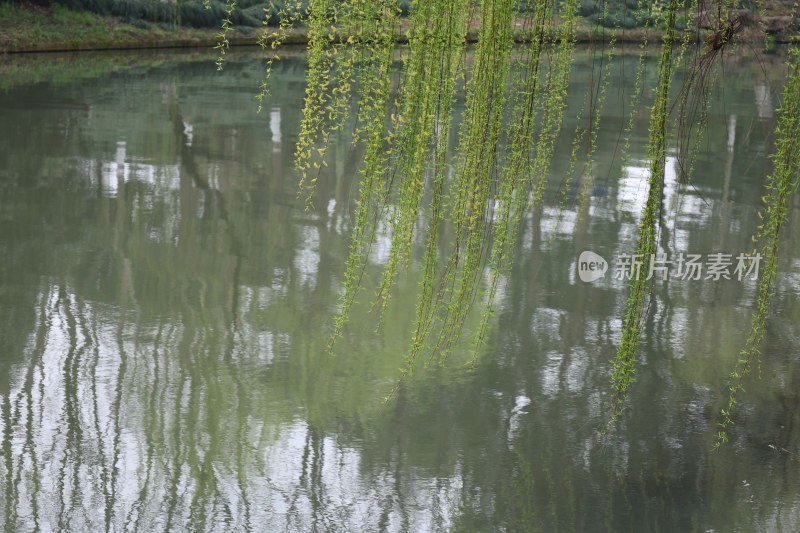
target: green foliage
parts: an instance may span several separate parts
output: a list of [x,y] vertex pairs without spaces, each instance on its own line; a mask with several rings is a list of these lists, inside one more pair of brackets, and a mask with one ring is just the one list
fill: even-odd
[[780,234],[781,229],[788,216],[790,200],[797,191],[800,184],[800,152],[795,144],[800,136],[800,50],[795,48],[791,50],[789,78],[783,93],[783,101],[776,131],[776,150],[774,156],[774,167],[766,182],[766,193],[762,198],[764,205],[758,216],[764,221],[753,240],[756,244],[756,252],[760,253],[763,266],[760,270],[756,307],[744,346],[740,353],[735,367],[730,375],[728,387],[729,395],[725,407],[720,410],[721,418],[715,444],[716,449],[729,440],[728,432],[733,424],[733,416],[740,392],[744,392],[743,383],[750,373],[753,365],[759,362],[776,281]]
[[649,4],[638,0],[613,1],[595,0],[581,0],[578,14],[595,24],[610,28],[632,28],[648,26],[655,22],[657,10],[652,9],[653,4]]
[[[512,128],[509,137],[511,148],[506,167],[502,171],[503,178],[497,200],[499,205],[494,226],[494,238],[489,263],[491,273],[480,327],[475,340],[476,349],[483,343],[492,313],[498,282],[502,274],[510,266],[513,246],[516,242],[522,218],[532,205],[541,201],[556,143],[562,122],[574,46],[573,25],[575,17],[575,2],[566,2],[560,14],[565,21],[555,33],[558,47],[542,90],[536,90],[540,85],[539,73],[541,69],[542,48],[548,44],[541,39],[535,40],[528,59],[529,67],[516,92],[514,99],[516,104],[514,112],[520,119]],[[534,15],[534,20],[548,21],[548,7],[546,3]],[[543,27],[534,30],[534,34],[545,35]],[[536,154],[534,158],[530,159],[530,153]],[[538,130],[538,137],[533,133]]]
[[577,14],[583,17],[588,17],[597,13],[601,11],[601,6],[597,0],[581,0],[578,5]]
[[216,62],[218,70],[221,70],[224,62],[226,53],[229,46],[229,42],[227,37],[232,25],[231,19],[235,9],[236,9],[236,2],[234,0],[228,4],[225,17],[223,20],[221,29],[217,36],[219,40],[215,48],[220,53]]
[[[489,265],[491,286],[484,296],[483,319],[474,343],[479,347],[489,324],[498,280],[508,266],[520,219],[533,202],[540,200],[562,119],[574,43],[575,2],[568,1],[559,8],[552,2],[533,3],[531,11],[518,12],[519,4],[508,0],[486,2],[480,8],[481,22],[472,76],[465,81],[469,108],[462,124],[453,164],[448,149],[456,87],[461,75],[465,38],[473,7],[465,0],[435,0],[415,4],[408,33],[409,47],[397,100],[392,103],[387,86],[376,82],[387,78],[398,9],[396,4],[379,5],[383,18],[364,10],[363,3],[346,3],[331,13],[325,1],[311,2],[309,14],[309,72],[302,128],[294,159],[302,175],[301,186],[309,199],[325,162],[327,138],[341,128],[354,86],[361,87],[356,140],[365,144],[361,186],[339,314],[334,326],[333,341],[341,335],[361,284],[378,225],[386,219],[391,230],[391,247],[374,303],[381,317],[389,304],[398,273],[409,266],[415,242],[425,242],[416,320],[403,374],[411,375],[421,352],[427,350],[430,360],[444,361],[461,336],[463,325],[478,294],[479,274]],[[524,16],[528,46],[516,61],[522,74],[511,75],[514,20]],[[508,133],[502,130],[503,119],[510,108],[522,118]],[[512,148],[501,165],[497,146],[503,143]],[[381,23],[366,35],[360,30],[377,19]],[[281,30],[271,33],[273,41],[282,39]],[[386,133],[386,109],[393,109]],[[442,242],[445,227],[452,237]],[[358,54],[350,45],[359,42]]]
[[765,53],[773,54],[777,51],[776,40],[775,36],[771,34],[765,34],[764,49]]
[[[649,185],[647,199],[640,226],[637,247],[633,253],[642,258],[642,270],[647,273],[652,255],[656,253],[659,220],[662,213],[667,135],[668,100],[674,65],[674,47],[677,12],[682,5],[681,0],[670,0],[667,7],[666,30],[659,66],[655,100],[651,112],[648,145],[649,167]],[[647,303],[651,282],[644,276],[633,276],[629,283],[629,293],[623,318],[622,339],[612,363],[612,416],[609,425],[616,421],[624,410],[629,388],[633,382],[642,322],[647,312]]]
[[164,22],[176,25],[180,24],[192,27],[219,27],[225,19],[230,20],[231,25],[256,27],[261,26],[266,14],[269,20],[275,20],[280,5],[273,6],[261,0],[246,0],[239,2],[234,10],[228,15],[226,2],[217,0],[177,0],[173,2],[163,2],[159,0],[58,0],[59,4],[75,10],[115,16],[127,22],[142,21],[153,23]]
[[[400,378],[412,375],[423,353],[427,363],[443,363],[458,344],[477,301],[481,301],[479,325],[472,342],[476,356],[489,331],[500,281],[512,262],[522,219],[541,200],[551,175],[550,166],[561,129],[573,58],[575,23],[579,14],[595,16],[601,24],[613,26],[607,46],[600,53],[600,72],[584,104],[585,124],[573,133],[572,153],[562,190],[562,210],[584,140],[587,144],[581,204],[589,201],[592,162],[606,89],[617,32],[631,26],[662,27],[664,31],[647,144],[649,163],[648,191],[635,250],[646,273],[655,252],[664,215],[663,195],[671,106],[670,95],[675,68],[688,57],[689,34],[679,28],[696,14],[697,4],[677,0],[648,4],[632,0],[624,3],[602,3],[599,11],[578,0],[526,2],[507,0],[414,0],[407,27],[408,48],[396,93],[391,90],[389,73],[402,10],[396,0],[310,0],[307,11],[300,1],[280,9],[278,29],[265,29],[261,44],[276,49],[307,14],[309,67],[300,136],[296,145],[295,164],[301,175],[301,193],[310,205],[318,181],[325,175],[328,142],[352,116],[356,122],[352,140],[363,152],[359,196],[353,220],[351,246],[330,346],[345,333],[353,307],[363,286],[372,248],[381,226],[389,228],[390,248],[371,303],[379,326],[393,296],[398,277],[419,259],[420,282],[414,323]],[[686,178],[691,171],[692,151],[704,127],[709,85],[721,50],[733,42],[738,30],[733,21],[722,21],[691,65],[693,73],[682,88],[677,121],[680,157],[687,159]],[[761,281],[758,318],[734,378],[723,430],[730,424],[729,415],[761,338],[774,273],[778,231],[785,214],[786,195],[798,186],[786,176],[797,176],[796,151],[781,140],[777,157],[784,162],[769,187],[782,191],[782,200],[768,200],[765,256],[770,273]],[[642,276],[631,278],[622,323],[622,339],[612,363],[610,428],[623,412],[634,376],[642,324],[649,310],[652,281]],[[636,103],[645,89],[644,35],[621,156],[627,159]],[[787,92],[786,117],[781,132],[797,138],[797,95]],[[454,130],[453,102],[463,81],[467,101],[456,144],[450,141]],[[473,65],[465,65],[466,34],[478,26]],[[269,93],[265,80],[260,99]],[[513,47],[518,37],[526,44]],[[268,59],[267,78],[274,58]]]

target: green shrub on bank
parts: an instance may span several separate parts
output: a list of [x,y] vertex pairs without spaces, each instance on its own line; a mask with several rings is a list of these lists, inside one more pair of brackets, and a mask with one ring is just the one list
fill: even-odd
[[[219,27],[226,14],[226,5],[225,1],[213,0],[205,3],[201,0],[178,0],[177,2],[156,0],[57,0],[57,3],[78,11],[88,11],[99,14],[115,16],[126,22],[141,26],[145,23],[166,23],[173,26],[180,25],[201,28]],[[264,19],[265,10],[269,10],[270,23],[277,23],[277,12],[282,6],[282,2],[273,2],[272,10],[268,2],[261,0],[239,0],[231,18],[232,25],[241,26],[260,27]]]
[[[226,14],[226,0],[31,0],[31,3],[47,6],[55,4],[65,6],[73,10],[113,16],[136,27],[145,28],[153,24],[173,27],[178,25],[199,28],[219,28]],[[645,26],[654,22],[645,0],[578,0],[577,14],[594,24],[609,27],[632,28]],[[279,24],[279,13],[283,9],[285,0],[238,0],[231,16],[232,26],[261,27],[266,17],[268,25],[275,26]],[[397,0],[401,16],[409,16],[413,0]],[[535,0],[519,0],[521,4],[535,4]],[[22,0],[12,0],[11,4],[20,4]],[[308,3],[304,0],[304,9]]]
[[628,29],[645,26],[655,22],[655,18],[649,11],[648,7],[649,3],[641,0],[579,0],[577,14],[587,19],[594,24],[610,28],[614,27]]

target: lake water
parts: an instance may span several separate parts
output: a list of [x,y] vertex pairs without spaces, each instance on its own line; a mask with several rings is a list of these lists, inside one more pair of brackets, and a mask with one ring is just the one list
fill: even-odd
[[[446,366],[421,367],[387,404],[384,399],[397,383],[413,315],[420,265],[403,275],[381,332],[368,305],[357,306],[342,343],[331,357],[325,350],[341,284],[354,206],[358,158],[345,135],[333,140],[330,164],[323,175],[311,210],[304,210],[292,164],[304,93],[305,57],[296,49],[275,65],[272,95],[258,115],[254,98],[263,75],[263,57],[253,51],[232,51],[222,73],[206,51],[0,57],[0,518],[6,531],[268,531],[313,532],[666,531],[800,531],[800,201],[796,195],[784,231],[779,276],[760,371],[747,382],[728,447],[710,451],[726,384],[749,325],[756,290],[752,279],[658,281],[655,299],[643,331],[636,381],[621,426],[605,437],[597,436],[608,416],[610,363],[619,340],[626,285],[615,277],[615,258],[632,251],[646,191],[647,109],[636,113],[630,157],[623,161],[620,134],[630,112],[626,103],[637,61],[634,51],[615,60],[594,165],[561,198],[560,191],[572,146],[566,134],[560,143],[546,200],[526,215],[513,269],[501,284],[496,323],[474,369],[456,352]],[[785,71],[785,56],[730,57],[710,108],[708,135],[700,143],[691,186],[680,185],[674,141],[667,164],[667,229],[663,239],[673,253],[750,252]],[[573,133],[581,99],[597,74],[583,49],[574,71],[564,132]],[[590,249],[610,262],[606,278],[586,284],[576,275],[576,256]],[[380,234],[368,276],[374,279],[386,254],[386,234]],[[656,75],[656,53],[644,74],[651,88]]]

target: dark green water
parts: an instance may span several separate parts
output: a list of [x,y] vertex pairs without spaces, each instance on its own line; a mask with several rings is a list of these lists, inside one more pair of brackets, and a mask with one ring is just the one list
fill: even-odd
[[[728,447],[710,452],[726,380],[747,332],[755,291],[755,281],[674,280],[656,283],[656,301],[643,332],[640,364],[623,424],[610,437],[596,436],[607,417],[609,363],[619,340],[625,284],[613,279],[613,258],[632,250],[645,191],[643,149],[649,113],[637,113],[630,160],[621,164],[619,132],[628,119],[621,88],[632,83],[637,57],[616,60],[592,179],[576,179],[561,214],[559,193],[571,146],[566,136],[560,146],[547,199],[526,217],[514,269],[502,282],[496,328],[474,371],[462,368],[468,353],[455,353],[446,367],[422,368],[386,406],[383,400],[397,381],[415,304],[418,268],[403,277],[380,334],[368,305],[359,306],[335,357],[324,352],[342,278],[356,191],[353,177],[358,160],[345,135],[337,139],[311,211],[304,211],[290,163],[301,116],[305,63],[297,52],[277,63],[272,95],[259,116],[253,99],[264,72],[257,52],[237,52],[220,74],[211,54],[165,53],[0,58],[0,518],[6,531],[437,531],[717,531],[796,531],[800,529],[800,303],[800,200],[793,198],[760,376],[749,381]],[[713,101],[707,138],[701,144],[691,188],[676,184],[676,151],[669,152],[665,242],[674,253],[750,252],[784,71],[780,55],[763,59],[732,58]],[[605,279],[588,285],[576,278],[575,256],[590,248],[612,263]],[[566,130],[570,134],[591,75],[587,54],[576,64]],[[375,276],[387,250],[383,233],[372,256]],[[647,80],[656,78],[655,61],[648,63]]]

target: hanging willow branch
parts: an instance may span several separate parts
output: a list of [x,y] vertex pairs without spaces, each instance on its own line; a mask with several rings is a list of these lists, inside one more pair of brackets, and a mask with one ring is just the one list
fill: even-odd
[[[414,0],[406,28],[407,49],[397,91],[390,86],[395,40],[401,24],[397,0],[309,0],[289,0],[279,12],[280,26],[263,34],[261,45],[277,48],[308,13],[308,73],[301,128],[294,161],[301,175],[301,192],[309,202],[325,165],[330,136],[343,133],[347,118],[356,117],[352,141],[363,147],[358,195],[348,259],[330,346],[345,332],[351,310],[363,286],[372,248],[381,227],[390,229],[390,249],[371,302],[379,322],[391,300],[399,273],[411,266],[416,244],[422,248],[422,272],[413,326],[400,380],[412,374],[422,353],[428,351],[428,361],[443,362],[459,340],[475,301],[483,296],[479,325],[472,343],[476,352],[486,339],[501,279],[511,264],[523,217],[544,195],[562,125],[574,54],[577,0],[480,0]],[[796,52],[792,53],[793,64],[780,118],[774,173],[770,176],[758,244],[766,265],[751,331],[730,382],[728,405],[722,412],[718,444],[726,441],[732,412],[743,381],[759,354],[775,280],[779,232],[800,174],[800,157],[790,144],[800,135],[800,77]],[[666,0],[645,4],[654,20],[663,16],[663,40],[647,147],[649,162],[648,192],[635,251],[646,272],[655,251],[662,214],[671,80],[689,45],[689,32],[677,33],[678,14],[691,19],[699,9],[696,0]],[[703,128],[713,65],[743,27],[736,0],[719,0],[719,27],[709,36],[678,99],[677,131],[680,156],[689,144],[692,124],[697,123],[695,142]],[[622,339],[612,363],[610,427],[622,414],[634,375],[642,324],[648,309],[652,285],[643,275],[630,279],[622,327]],[[589,181],[610,68],[605,67],[589,95],[587,127],[576,127],[559,209],[560,220],[584,138],[588,146],[583,171]],[[467,100],[454,154],[449,150],[454,129],[454,101],[463,80]],[[644,85],[644,48],[636,70],[631,105],[636,106]],[[466,35],[477,26],[479,36],[472,66],[467,66]],[[631,109],[624,132],[622,159],[627,159],[635,112]],[[615,54],[613,31],[601,60],[608,66]],[[266,79],[258,97],[261,104],[269,92]],[[579,202],[588,202],[589,187],[585,185]],[[484,292],[480,293],[482,273],[488,278]],[[267,77],[275,55],[267,61]]]
[[[648,145],[649,167],[649,186],[647,198],[639,229],[638,243],[634,254],[642,259],[642,271],[648,271],[652,254],[656,253],[657,239],[657,230],[662,208],[667,140],[668,101],[673,69],[673,44],[675,40],[677,9],[682,6],[681,0],[669,0],[667,8],[666,28],[659,66],[657,86],[650,124]],[[609,425],[616,421],[624,409],[629,387],[634,378],[641,327],[647,308],[646,304],[650,290],[651,281],[644,276],[637,275],[632,277],[629,283],[629,292],[622,327],[622,340],[612,363],[612,418]]]
[[[335,321],[332,343],[340,336],[358,292],[379,221],[392,210],[390,224],[392,235],[389,257],[383,275],[376,302],[382,314],[389,302],[390,292],[399,267],[409,260],[415,221],[419,218],[426,174],[432,163],[438,170],[434,198],[429,248],[436,248],[437,222],[440,218],[444,160],[460,59],[464,46],[468,17],[468,4],[463,0],[434,0],[414,12],[409,38],[410,51],[405,64],[404,80],[384,145],[384,117],[378,110],[386,109],[389,96],[388,90],[375,99],[376,112],[363,166],[360,198],[338,315]],[[392,191],[396,189],[398,209],[391,210]],[[392,42],[387,39],[385,52],[389,59]]]
[[734,369],[731,373],[728,386],[729,394],[726,407],[720,410],[721,418],[715,444],[715,449],[728,441],[728,432],[733,423],[733,414],[739,394],[744,391],[743,383],[749,374],[754,363],[759,361],[762,346],[765,335],[770,306],[775,289],[780,232],[788,214],[790,198],[797,192],[800,181],[800,152],[796,144],[800,134],[800,59],[800,49],[795,47],[791,50],[789,78],[783,93],[783,101],[776,130],[776,148],[773,172],[768,176],[766,185],[767,193],[763,198],[764,206],[759,216],[763,221],[755,240],[764,265],[759,278],[755,312],[752,318],[749,332]]
[[562,123],[574,47],[573,23],[575,16],[575,2],[569,1],[563,5],[560,19],[564,21],[556,32],[559,47],[550,64],[550,71],[543,88],[539,83],[546,22],[550,20],[548,2],[542,2],[534,13],[534,21],[539,21],[537,28],[538,33],[529,52],[527,69],[518,83],[513,116],[518,117],[509,132],[510,150],[501,173],[502,179],[497,197],[492,248],[488,264],[490,270],[489,285],[487,290],[479,328],[474,341],[475,354],[485,340],[501,275],[508,270],[513,259],[512,248],[516,241],[523,216],[536,203],[540,201],[550,173],[549,169]]

